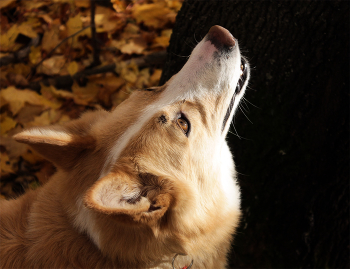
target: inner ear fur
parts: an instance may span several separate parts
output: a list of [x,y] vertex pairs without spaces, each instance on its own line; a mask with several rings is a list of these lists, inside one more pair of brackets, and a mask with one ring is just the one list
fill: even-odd
[[84,114],[81,118],[62,125],[57,125],[46,127],[39,127],[25,130],[13,136],[16,141],[30,145],[37,152],[60,168],[69,169],[75,165],[74,161],[79,154],[84,150],[94,148],[96,145],[96,140],[90,133],[91,125],[108,112],[102,111],[98,111],[94,112],[89,112]]
[[83,201],[87,207],[93,210],[106,215],[111,215],[121,221],[137,223],[152,224],[157,223],[168,210],[174,200],[169,181],[153,175],[139,174],[130,173],[123,171],[112,172],[97,181],[88,191]]

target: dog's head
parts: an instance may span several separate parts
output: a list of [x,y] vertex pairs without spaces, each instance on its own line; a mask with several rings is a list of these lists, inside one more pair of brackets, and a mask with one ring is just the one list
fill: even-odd
[[[191,234],[220,226],[220,221],[232,211],[239,212],[239,191],[234,180],[235,175],[232,159],[225,140],[234,112],[245,90],[249,77],[249,67],[247,62],[241,55],[237,42],[227,30],[219,26],[213,26],[205,37],[194,49],[188,61],[179,73],[172,78],[163,86],[135,92],[112,112],[91,112],[84,114],[81,118],[66,125],[28,130],[16,135],[15,140],[32,145],[35,149],[57,165],[67,176],[66,192],[83,201],[79,208],[85,212],[91,212],[120,222],[138,226],[146,225],[160,229],[172,227],[180,234]],[[77,213],[77,225],[91,233],[100,233],[94,240],[100,246],[102,232],[83,224],[83,217]]]

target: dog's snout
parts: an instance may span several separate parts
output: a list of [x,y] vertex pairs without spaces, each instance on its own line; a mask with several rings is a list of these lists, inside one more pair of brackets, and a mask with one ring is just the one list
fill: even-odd
[[221,48],[232,49],[236,44],[236,42],[234,38],[230,32],[226,29],[220,26],[216,25],[211,27],[208,33],[207,38],[217,49],[223,49]]

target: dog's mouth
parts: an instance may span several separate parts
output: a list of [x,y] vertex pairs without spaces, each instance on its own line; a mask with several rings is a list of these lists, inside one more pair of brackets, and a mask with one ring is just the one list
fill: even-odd
[[245,84],[247,80],[249,71],[249,67],[245,58],[241,57],[241,67],[240,65],[241,72],[240,77],[239,79],[233,95],[224,118],[222,126],[222,130],[223,132],[225,128],[228,120],[231,114],[234,104],[236,95],[238,95],[241,91]]

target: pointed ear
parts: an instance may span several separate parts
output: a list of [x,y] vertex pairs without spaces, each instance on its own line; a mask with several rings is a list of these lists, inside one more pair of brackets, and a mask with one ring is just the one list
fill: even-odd
[[165,213],[169,208],[172,201],[172,196],[166,189],[159,186],[145,186],[144,182],[138,181],[141,179],[127,173],[118,171],[119,172],[112,172],[95,183],[95,184],[87,193],[85,197],[84,202],[87,207],[103,214],[112,215],[121,221],[128,222],[150,224],[156,223]]
[[64,125],[59,125],[47,127],[41,127],[29,129],[17,134],[13,137],[16,141],[30,145],[35,150],[44,157],[55,164],[57,166],[64,169],[69,169],[76,164],[76,159],[82,151],[82,150],[94,148],[96,143],[95,138],[89,134],[92,123],[97,119],[101,112],[91,112],[85,114],[82,118],[70,122]]

